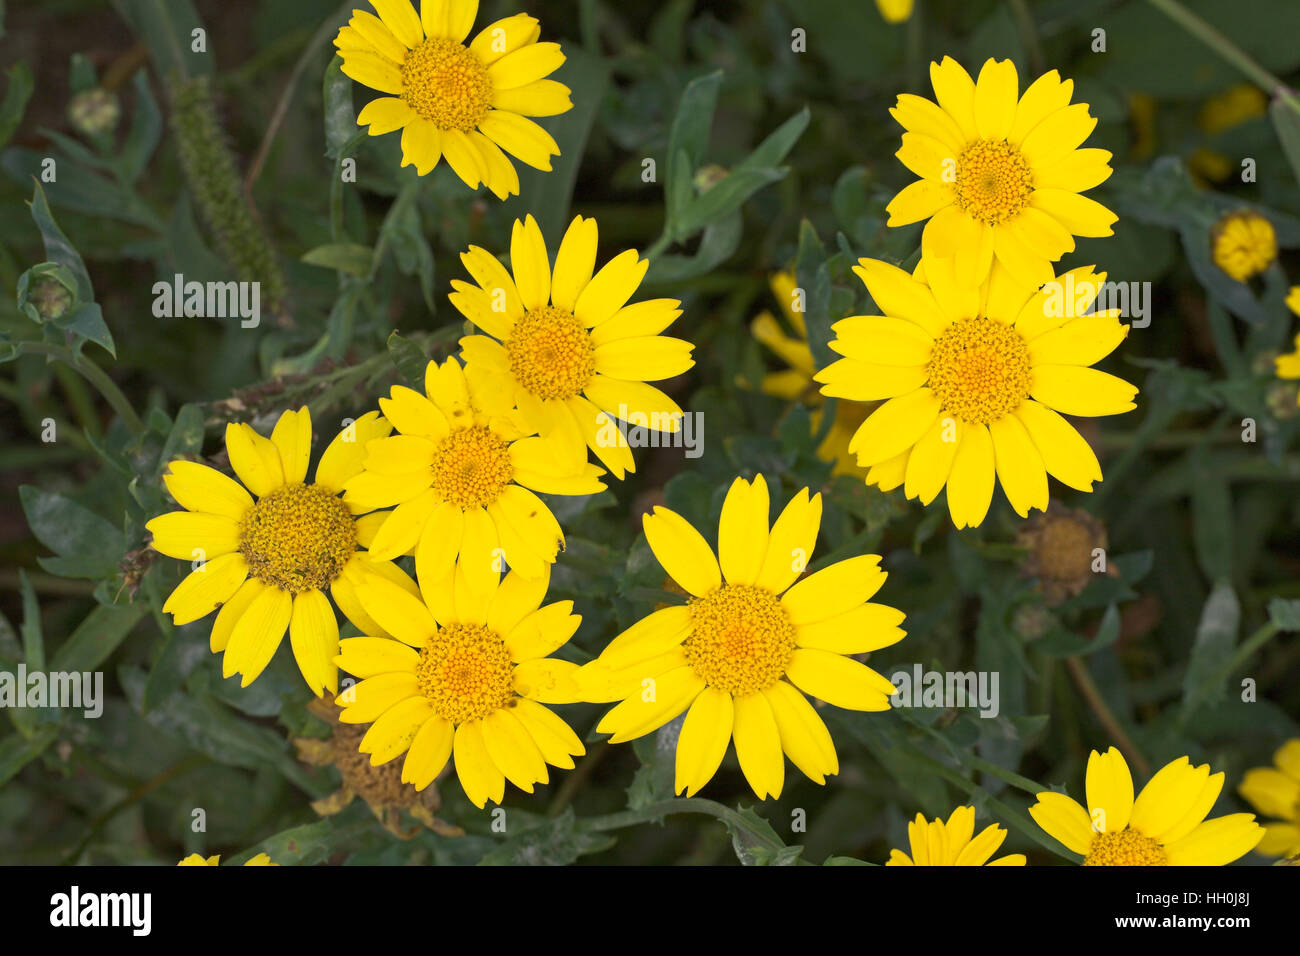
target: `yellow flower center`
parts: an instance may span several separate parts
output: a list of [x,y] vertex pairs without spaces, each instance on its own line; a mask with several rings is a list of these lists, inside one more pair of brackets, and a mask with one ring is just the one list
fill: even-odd
[[457,725],[483,718],[508,704],[515,696],[513,685],[513,669],[509,653],[502,639],[493,631],[482,625],[452,624],[441,629],[429,640],[421,651],[416,673],[418,687],[431,704],[437,715]]
[[1084,866],[1169,866],[1166,853],[1158,842],[1131,828],[1119,831],[1096,834],[1084,861]]
[[354,519],[339,498],[315,486],[300,483],[279,488],[260,499],[241,519],[239,527],[239,551],[249,566],[250,574],[262,583],[293,594],[328,587],[339,575],[356,550],[357,539]]
[[970,423],[987,423],[998,420],[1018,407],[1028,394],[1031,384],[1031,366],[1028,351],[1022,336],[1007,324],[989,318],[974,318],[954,322],[936,340],[928,366],[929,386],[940,401],[943,413]]
[[1242,212],[1227,215],[1216,224],[1213,231],[1213,255],[1215,264],[1235,280],[1243,282],[1267,269],[1277,257],[1276,231],[1267,219],[1252,212]]
[[795,646],[795,629],[785,608],[771,591],[751,585],[733,585],[727,584],[707,596],[690,601],[692,632],[682,644],[686,658],[697,674],[711,686],[739,697],[768,687],[784,674]]
[[516,322],[505,344],[511,371],[517,381],[530,393],[542,399],[566,399],[581,393],[594,375],[594,350],[588,330],[571,312],[550,306],[527,313]]
[[420,117],[431,122],[441,130],[473,131],[490,108],[493,86],[486,69],[476,55],[460,44],[446,38],[428,38],[408,52],[401,68],[402,98]]
[[513,468],[506,441],[485,426],[476,425],[454,429],[441,442],[435,452],[432,466],[432,488],[444,499],[464,509],[480,508],[494,503],[513,479]]
[[957,206],[974,219],[993,226],[1019,215],[1034,191],[1032,172],[1028,163],[1018,149],[1005,141],[980,140],[967,146],[957,160],[954,187]]

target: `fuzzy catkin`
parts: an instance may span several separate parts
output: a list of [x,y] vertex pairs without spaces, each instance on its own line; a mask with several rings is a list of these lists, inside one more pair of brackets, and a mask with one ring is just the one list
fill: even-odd
[[241,281],[256,281],[260,283],[262,299],[274,315],[284,312],[285,280],[269,239],[245,201],[237,162],[218,119],[211,87],[207,76],[173,80],[171,84],[172,126],[184,176],[204,223],[214,237],[220,254]]

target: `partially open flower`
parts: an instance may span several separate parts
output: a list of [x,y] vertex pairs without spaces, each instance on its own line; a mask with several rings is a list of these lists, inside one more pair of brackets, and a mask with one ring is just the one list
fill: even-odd
[[1105,525],[1081,509],[1070,509],[1052,504],[1045,513],[1034,515],[1023,526],[1017,536],[1018,543],[1029,551],[1021,568],[1024,576],[1038,578],[1047,604],[1056,605],[1082,592],[1097,573],[1097,560],[1103,558],[1108,543]]
[[340,773],[342,784],[338,791],[312,803],[312,808],[322,816],[330,816],[343,810],[360,796],[385,828],[400,839],[411,839],[420,832],[418,827],[403,829],[401,815],[404,810],[426,827],[443,836],[461,836],[465,831],[434,816],[442,803],[437,786],[433,784],[422,791],[402,780],[401,765],[395,762],[372,766],[367,755],[359,752],[359,746],[371,724],[343,724],[338,719],[338,708],[331,696],[310,701],[307,710],[331,726],[330,738],[293,738],[293,743],[300,759],[313,766],[335,766]]
[[1211,237],[1213,262],[1224,272],[1236,281],[1244,282],[1266,270],[1277,258],[1277,244],[1274,228],[1266,218],[1250,210],[1226,214],[1214,225]]

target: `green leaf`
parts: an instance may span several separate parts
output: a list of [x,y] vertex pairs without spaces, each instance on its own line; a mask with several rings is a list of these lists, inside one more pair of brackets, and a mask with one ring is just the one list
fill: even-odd
[[33,197],[29,204],[33,218],[41,234],[44,244],[46,257],[68,269],[76,281],[77,300],[87,303],[93,302],[95,298],[92,283],[81,256],[59,227],[52,215],[44,189],[39,181],[34,181]]
[[550,132],[560,149],[560,155],[552,158],[552,171],[537,170],[516,162],[520,183],[519,193],[502,205],[507,222],[512,217],[522,220],[527,213],[533,213],[550,249],[556,248],[571,218],[570,208],[580,164],[608,84],[610,67],[608,61],[573,45],[566,45],[566,62],[549,78],[567,85],[573,92],[574,107],[561,115],[542,120],[541,124]]
[[326,157],[338,160],[345,156],[349,148],[359,142],[367,132],[357,124],[357,113],[353,104],[353,92],[354,82],[341,72],[342,58],[336,54],[327,66],[323,78],[324,127],[326,144]]
[[761,817],[751,808],[745,807],[723,818],[732,839],[733,849],[743,866],[768,865],[783,866],[796,864],[804,848],[799,845],[787,846],[767,821]]
[[22,486],[19,490],[20,500],[33,534],[43,544],[58,555],[59,559],[41,559],[42,568],[60,576],[95,578],[113,575],[126,549],[124,533],[108,521],[66,497],[31,486]]
[[59,736],[59,728],[55,726],[44,726],[37,731],[34,736],[27,738],[20,734],[11,734],[0,741],[0,787],[8,782],[25,766],[40,755]]
[[829,348],[829,342],[834,338],[831,328],[834,318],[830,313],[832,289],[825,248],[811,223],[806,219],[801,221],[795,264],[797,287],[803,291],[804,319],[808,342],[817,368],[824,368],[838,358]]
[[1203,706],[1224,699],[1224,686],[1215,683],[1231,660],[1236,645],[1241,613],[1240,603],[1231,585],[1225,581],[1219,581],[1215,585],[1202,609],[1195,640],[1183,683],[1183,701],[1180,718],[1184,723]]
[[691,80],[681,96],[670,130],[667,145],[667,156],[674,157],[681,153],[685,153],[688,177],[703,163],[708,147],[718,95],[724,75],[723,71],[719,70]]
[[645,280],[646,285],[672,285],[710,273],[733,255],[738,247],[743,234],[743,221],[740,213],[734,213],[712,223],[704,230],[694,254],[690,256],[665,254],[656,257],[651,261]]
[[[1283,96],[1278,94],[1270,104],[1269,114],[1285,155],[1291,167],[1295,179],[1300,183],[1300,105],[1294,95]],[[3,131],[0,127],[0,143],[3,142]]]
[[365,277],[369,275],[372,266],[373,250],[368,246],[352,243],[333,243],[315,247],[301,256],[301,261],[309,264],[337,270],[358,277]]
[[209,695],[194,697],[181,693],[174,694],[147,711],[142,708],[146,677],[143,671],[134,667],[121,667],[118,676],[133,708],[157,729],[174,736],[220,763],[255,770],[267,764],[276,766],[287,775],[296,775],[298,769],[287,753],[287,743],[279,734],[267,728],[247,722]]
[[80,672],[97,670],[113,653],[133,630],[145,613],[145,606],[140,604],[95,607],[56,651],[53,658],[53,669],[57,671]]
[[653,734],[645,735],[634,740],[633,747],[642,764],[635,773],[627,790],[629,809],[639,810],[656,803],[672,799],[674,792],[676,746],[684,714],[666,724]]
[[45,671],[45,658],[44,639],[39,606],[35,592],[24,569],[19,569],[19,580],[23,611],[21,630],[23,641],[23,659],[30,671]]
[[27,104],[33,91],[34,83],[31,71],[25,62],[19,62],[9,69],[5,96],[0,105],[0,148],[7,143],[19,126],[23,118]]
[[197,455],[201,453],[205,434],[204,415],[201,406],[188,402],[179,409],[166,439],[159,457],[159,476],[170,462],[179,457]]
[[1192,485],[1191,496],[1194,539],[1197,559],[1207,578],[1212,581],[1231,578],[1234,548],[1233,531],[1235,520],[1230,488],[1222,473],[1208,466],[1206,446],[1201,445],[1189,454],[1189,464],[1198,478]]
[[387,346],[390,359],[403,377],[418,390],[422,391],[429,358],[417,343],[393,331],[388,337]]
[[373,817],[359,799],[352,807],[340,814],[284,830],[264,840],[256,846],[225,861],[223,865],[241,865],[256,854],[265,852],[274,864],[307,866],[323,863],[336,853],[343,852],[359,844],[367,836],[373,837],[376,827]]
[[1273,598],[1268,605],[1268,614],[1270,622],[1279,630],[1293,632],[1300,631],[1300,599],[1291,599]]
[[[483,866],[513,865],[548,866],[569,864],[586,855],[602,852],[615,844],[616,838],[610,834],[579,831],[576,827],[576,820],[572,807],[567,807],[560,815],[509,838],[498,848],[484,855],[478,864]],[[508,835],[511,817],[521,812],[509,809],[505,811]]]
[[124,141],[119,158],[122,175],[126,182],[135,183],[143,172],[159,142],[162,131],[162,119],[158,104],[150,88],[147,71],[142,69],[135,74],[133,83],[135,90],[135,105],[131,127]]

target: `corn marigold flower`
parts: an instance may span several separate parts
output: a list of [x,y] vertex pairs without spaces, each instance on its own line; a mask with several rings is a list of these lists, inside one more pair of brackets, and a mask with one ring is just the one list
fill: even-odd
[[923,260],[913,275],[881,261],[862,259],[855,268],[883,315],[849,317],[834,324],[833,349],[844,357],[816,374],[824,395],[859,401],[885,400],[856,432],[848,448],[869,471],[865,481],[888,491],[903,485],[906,496],[928,505],[946,487],[949,512],[956,527],[979,526],[988,512],[996,479],[1019,516],[1048,506],[1048,473],[1074,489],[1089,492],[1102,475],[1094,452],[1062,415],[1103,416],[1131,411],[1137,388],[1119,378],[1089,367],[1115,349],[1128,333],[1116,309],[1089,313],[1106,275],[1082,266],[1040,289],[997,265],[980,287],[960,283],[951,260]]
[[[220,862],[220,855],[213,855],[206,858],[195,852],[181,860],[175,865],[180,866],[218,866]],[[245,862],[243,866],[280,866],[271,860],[267,853],[259,853]]]
[[462,567],[436,582],[420,581],[426,596],[424,602],[382,576],[368,578],[358,593],[366,607],[396,638],[357,637],[342,640],[338,667],[362,679],[337,699],[342,723],[373,723],[358,746],[376,767],[406,752],[400,779],[423,791],[451,759],[468,798],[481,809],[487,800],[500,804],[506,779],[526,793],[549,780],[547,764],[569,770],[585,749],[568,724],[545,705],[579,701],[574,676],[578,665],[548,656],[567,642],[581,622],[570,600],[542,605],[549,583],[549,570],[530,580],[514,571],[481,595],[468,586]]
[[909,19],[913,12],[914,0],[876,0],[876,5],[883,19],[890,23],[902,23]]
[[545,574],[564,542],[563,532],[549,508],[534,492],[564,495],[587,495],[602,491],[601,469],[584,461],[572,462],[558,442],[531,433],[505,391],[452,357],[440,365],[431,361],[426,368],[425,395],[401,385],[378,402],[398,434],[368,442],[363,470],[345,484],[344,502],[360,512],[397,506],[385,515],[371,544],[371,555],[386,560],[414,551],[420,586],[441,581],[459,560],[472,587],[481,592],[493,588],[504,563],[528,578]]
[[1238,789],[1239,793],[1261,814],[1276,821],[1264,823],[1264,836],[1256,848],[1259,853],[1270,856],[1292,857],[1300,853],[1300,738],[1294,738],[1283,744],[1274,754],[1272,767],[1254,768],[1247,771]]
[[[1274,359],[1276,373],[1279,378],[1289,380],[1300,379],[1300,334],[1296,334],[1294,341],[1294,352],[1278,356]],[[1296,315],[1300,317],[1300,286],[1295,286],[1290,289],[1286,302],[1289,309]]]
[[485,334],[460,339],[467,366],[478,369],[517,404],[527,426],[564,441],[573,456],[584,458],[588,447],[618,480],[636,469],[632,452],[615,418],[658,431],[677,432],[683,412],[671,398],[647,382],[675,377],[693,366],[692,343],[659,334],[681,315],[679,300],[663,298],[629,304],[649,265],[635,250],[625,250],[596,272],[597,226],[595,219],[576,217],[565,233],[552,266],[541,231],[531,214],[513,226],[510,254],[512,273],[484,248],[473,246],[460,258],[476,284],[453,279],[451,303]]
[[[787,364],[789,368],[765,374],[760,387],[764,393],[792,401],[800,401],[816,406],[822,406],[822,396],[813,378],[816,369],[802,312],[794,308],[796,278],[791,272],[781,271],[771,276],[770,287],[794,335],[787,334],[771,311],[763,311],[751,323],[751,335]],[[863,422],[871,406],[848,402],[836,402],[836,418],[815,452],[820,459],[833,464],[832,475],[846,474],[865,479],[866,470],[858,467],[848,448],[852,435]],[[811,430],[817,435],[822,425],[822,408],[815,407],[811,414]]]
[[374,767],[358,748],[370,725],[343,724],[338,718],[339,709],[332,695],[312,700],[307,706],[308,711],[326,723],[331,730],[328,738],[307,737],[293,738],[292,742],[300,760],[313,766],[335,766],[343,783],[337,792],[312,802],[312,809],[322,816],[331,816],[344,810],[359,796],[387,831],[401,839],[411,839],[420,832],[418,828],[403,828],[401,815],[404,810],[426,827],[443,836],[461,836],[465,831],[433,816],[442,804],[438,788],[432,785],[420,792],[402,779],[400,765],[389,763]]
[[374,411],[342,430],[320,457],[313,484],[306,482],[312,439],[311,417],[305,407],[281,415],[268,440],[246,424],[229,423],[225,436],[226,451],[238,482],[205,464],[174,460],[162,478],[172,497],[186,510],[162,514],[147,523],[154,551],[194,563],[194,568],[162,605],[178,627],[218,610],[210,635],[210,650],[223,655],[223,676],[242,675],[241,686],[248,686],[267,667],[287,629],[295,660],[314,694],[337,691],[337,670],[332,661],[338,646],[338,623],[325,591],[353,623],[369,634],[377,627],[352,597],[352,581],[363,566],[383,575],[402,576],[399,569],[364,552],[383,516],[369,516],[338,498],[346,481],[361,470],[366,441],[388,434],[392,427]]
[[822,785],[839,767],[832,736],[804,693],[848,710],[887,711],[895,688],[884,676],[850,657],[892,645],[904,637],[902,611],[869,601],[887,579],[875,554],[841,560],[798,581],[815,546],[821,519],[822,497],[800,490],[769,529],[769,492],[761,474],[752,483],[737,477],[724,500],[719,527],[717,556],[702,535],[677,513],[659,506],[642,520],[647,540],[662,568],[691,595],[686,604],[658,609],[614,638],[596,659],[577,672],[579,686],[589,702],[618,702],[596,726],[616,744],[644,736],[686,712],[676,749],[676,792],[692,795],[709,783],[733,740],[742,771],[758,798],[779,797],[784,783],[784,753],[810,779]]
[[1023,866],[1027,862],[1024,854],[1012,854],[991,860],[992,856],[1005,840],[1007,831],[996,823],[986,827],[977,837],[974,833],[975,813],[974,806],[956,807],[946,822],[939,819],[928,821],[920,812],[908,826],[908,833],[911,855],[899,849],[892,850],[885,866]]
[[1052,503],[1046,512],[1032,516],[1017,533],[1017,543],[1028,551],[1021,568],[1023,575],[1037,579],[1047,605],[1055,605],[1082,592],[1095,576],[1096,549],[1104,549],[1109,545],[1105,524],[1081,509],[1070,509]]
[[1163,766],[1134,799],[1133,779],[1122,755],[1113,746],[1104,754],[1092,751],[1086,773],[1087,809],[1064,793],[1042,792],[1028,811],[1038,825],[1070,850],[1083,856],[1085,866],[1226,865],[1251,851],[1265,834],[1252,813],[1237,813],[1206,820],[1223,788],[1224,773],[1211,774],[1209,764],[1193,766],[1185,755]]
[[1079,194],[1105,181],[1111,174],[1109,150],[1080,148],[1097,124],[1086,103],[1070,103],[1074,85],[1053,70],[1041,76],[1018,97],[1019,81],[1012,61],[986,60],[976,81],[952,57],[931,65],[930,74],[938,103],[913,94],[900,94],[891,114],[905,130],[897,158],[921,179],[898,193],[887,206],[890,227],[927,220],[922,237],[923,258],[955,257],[959,275],[970,284],[984,280],[995,258],[1020,279],[1039,286],[1053,277],[1052,263],[1075,249],[1074,236],[1110,236],[1117,217],[1107,207]]
[[1276,232],[1268,219],[1250,210],[1243,210],[1223,215],[1214,226],[1211,233],[1213,261],[1217,267],[1238,282],[1245,282],[1266,270],[1277,258]]
[[547,77],[566,60],[558,42],[538,42],[540,28],[537,19],[522,13],[490,23],[466,45],[465,41],[478,13],[478,0],[423,0],[418,14],[409,0],[370,0],[378,16],[357,9],[333,41],[343,61],[342,72],[359,83],[385,94],[365,105],[357,120],[374,137],[401,129],[402,166],[413,165],[421,177],[436,167],[441,157],[472,190],[482,183],[500,199],[519,192],[518,174],[506,152],[533,168],[549,171],[559,148],[552,136],[528,117],[554,116],[572,109],[569,88]]

